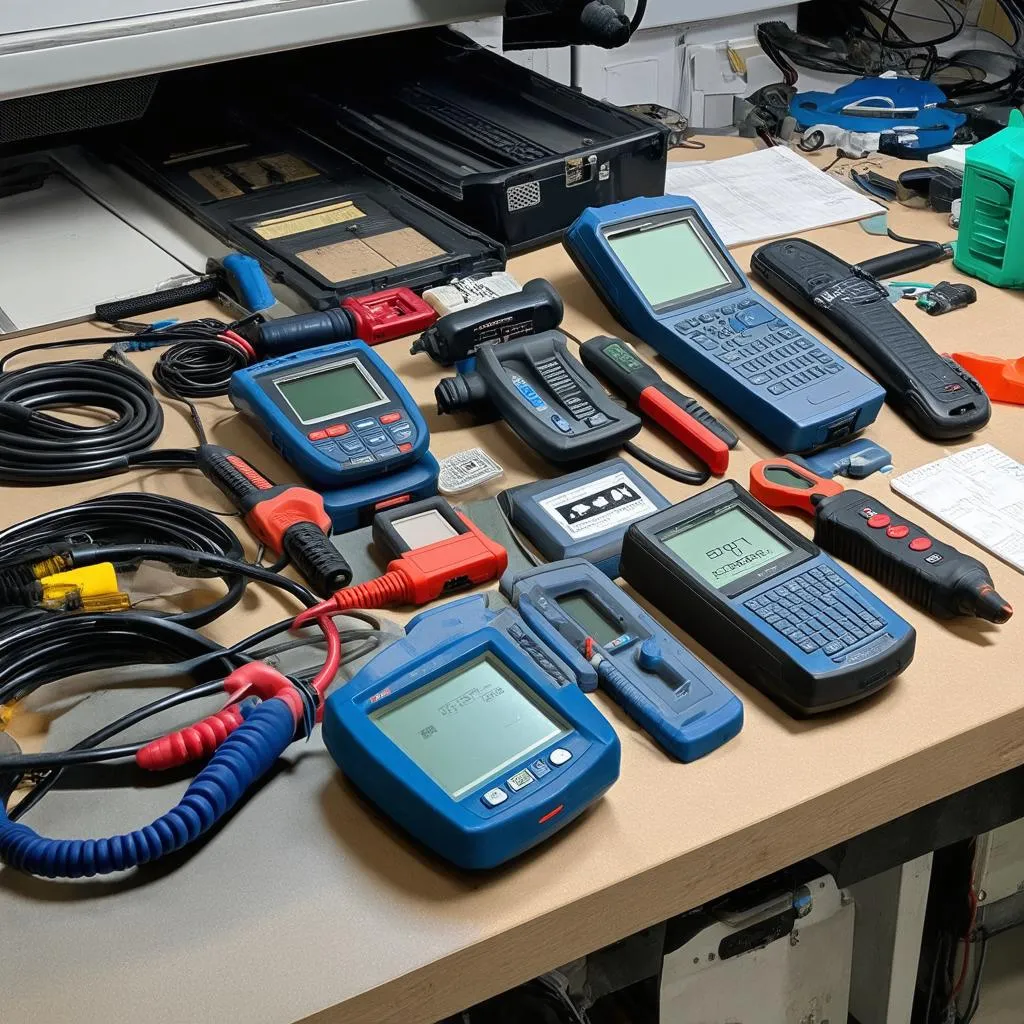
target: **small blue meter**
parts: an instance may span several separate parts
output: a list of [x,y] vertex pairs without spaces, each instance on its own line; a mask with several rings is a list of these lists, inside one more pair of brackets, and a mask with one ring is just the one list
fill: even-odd
[[423,613],[410,621],[405,638],[384,650],[326,702],[322,732],[328,749],[343,772],[373,803],[429,848],[460,867],[482,869],[499,865],[556,833],[598,799],[619,776],[620,743],[612,727],[577,686],[573,669],[547,648],[514,609],[489,610],[484,597],[475,596]]
[[668,196],[631,200],[584,212],[566,231],[563,244],[582,273],[623,324],[783,452],[804,452],[835,442],[866,427],[876,418],[884,398],[884,390],[758,295],[694,201],[684,197]]
[[315,486],[334,489],[411,466],[425,455],[430,435],[420,410],[400,380],[377,353],[359,339],[311,349],[254,364],[233,374],[228,394],[234,406],[251,418],[290,465]]
[[501,582],[501,591],[518,609],[523,618],[552,649],[572,666],[583,689],[599,685],[668,753],[683,762],[696,760],[738,734],[743,722],[743,705],[709,669],[591,562],[577,557],[545,566],[517,575],[506,573]]

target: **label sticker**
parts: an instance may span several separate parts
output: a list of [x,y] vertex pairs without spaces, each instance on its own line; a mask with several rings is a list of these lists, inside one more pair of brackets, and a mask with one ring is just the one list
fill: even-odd
[[657,510],[655,504],[629,480],[625,473],[620,471],[541,500],[539,505],[559,526],[575,540],[584,539],[629,524]]
[[189,172],[189,176],[215,198],[220,199],[237,198],[245,193],[217,167],[207,167],[194,169]]
[[352,201],[343,201],[338,203],[305,210],[264,220],[256,224],[253,229],[257,235],[267,240],[290,237],[361,218],[366,215]]

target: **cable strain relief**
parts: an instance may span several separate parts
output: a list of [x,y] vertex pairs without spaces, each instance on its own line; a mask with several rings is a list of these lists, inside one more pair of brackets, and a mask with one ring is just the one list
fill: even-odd
[[375,580],[349,587],[335,595],[334,600],[337,610],[341,612],[353,609],[374,609],[393,604],[409,603],[413,596],[411,581],[403,571],[389,571]]

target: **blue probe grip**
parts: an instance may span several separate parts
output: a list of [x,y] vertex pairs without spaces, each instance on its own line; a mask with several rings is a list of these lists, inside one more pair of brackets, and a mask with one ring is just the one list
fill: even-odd
[[676,746],[674,733],[666,729],[663,716],[659,708],[614,665],[610,658],[605,657],[598,666],[598,677],[601,685],[629,715],[635,721],[640,725],[661,745],[671,750]]
[[79,878],[125,870],[157,860],[197,840],[232,809],[254,781],[264,775],[295,737],[295,721],[291,709],[280,699],[271,699],[254,708],[240,727],[228,737],[186,791],[178,805],[149,825],[131,833],[98,840],[57,840],[43,837],[26,825],[11,821],[0,801],[0,859],[14,869],[49,878]]
[[260,264],[255,258],[239,253],[232,253],[224,258],[222,263],[237,299],[242,306],[251,312],[256,312],[273,307],[277,301],[273,294]]

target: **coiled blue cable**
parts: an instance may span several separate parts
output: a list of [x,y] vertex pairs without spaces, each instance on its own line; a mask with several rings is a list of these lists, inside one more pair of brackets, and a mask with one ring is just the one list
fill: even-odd
[[248,712],[245,722],[225,740],[213,757],[191,783],[178,805],[148,826],[130,833],[99,840],[58,840],[46,838],[20,822],[12,822],[0,801],[0,859],[15,869],[49,878],[80,878],[129,869],[155,861],[195,841],[229,812],[253,783],[266,773],[295,736],[295,721],[291,709],[280,699],[269,699]]

